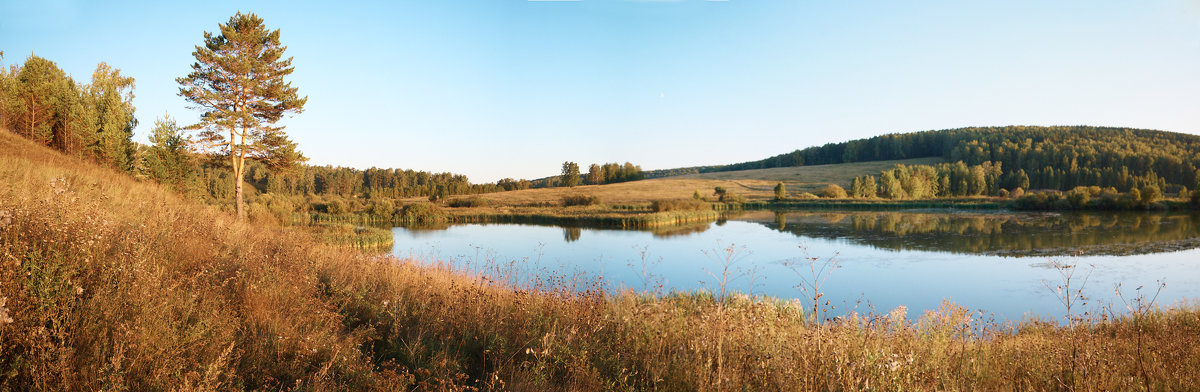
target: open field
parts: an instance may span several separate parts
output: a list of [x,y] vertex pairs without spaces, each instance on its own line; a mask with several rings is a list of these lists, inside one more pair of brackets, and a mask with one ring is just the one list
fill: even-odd
[[1172,310],[1147,307],[1131,315],[1094,315],[1068,328],[1031,320],[1015,326],[996,325],[951,302],[933,313],[908,315],[903,308],[833,320],[821,320],[803,303],[734,294],[723,300],[705,292],[661,294],[610,291],[594,277],[549,274],[528,285],[514,283],[503,264],[482,266],[487,275],[375,256],[318,243],[309,232],[236,221],[229,213],[184,199],[157,185],[133,181],[127,175],[69,158],[6,133],[0,136],[0,245],[0,390],[454,390],[686,390],[709,391],[740,390],[1187,390],[1200,383],[1200,311],[1186,303]]
[[732,181],[751,180],[769,181],[773,185],[782,180],[791,192],[811,192],[830,184],[836,184],[848,189],[853,178],[864,175],[871,175],[878,176],[882,170],[893,168],[896,164],[913,165],[933,165],[946,161],[940,157],[876,161],[821,165],[788,167],[693,174],[673,177],[670,179],[695,179]]
[[[773,190],[778,182],[784,182],[790,194],[812,192],[833,183],[848,188],[853,177],[869,174],[874,175],[897,164],[933,164],[943,161],[938,158],[913,159],[751,170],[698,174],[603,185],[583,185],[572,188],[563,187],[531,189],[487,194],[475,196],[489,201],[496,206],[528,206],[546,202],[557,203],[565,196],[582,195],[598,197],[603,203],[628,205],[649,203],[654,200],[690,198],[699,190],[703,196],[711,196],[715,187],[723,187],[750,200],[770,200],[773,196]],[[409,198],[406,202],[418,202],[424,198]],[[451,199],[466,198],[471,196],[456,196]]]

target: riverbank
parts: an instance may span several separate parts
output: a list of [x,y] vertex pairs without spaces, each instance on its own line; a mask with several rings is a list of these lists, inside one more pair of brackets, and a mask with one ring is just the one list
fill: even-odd
[[1186,390],[1200,382],[1200,309],[1186,303],[1167,310],[1145,300],[1133,312],[1076,319],[1064,326],[1032,319],[1008,326],[994,323],[951,302],[934,312],[911,316],[902,308],[835,319],[822,318],[804,303],[735,295],[722,298],[706,292],[656,295],[629,291],[609,293],[593,277],[545,275],[529,286],[506,283],[502,275],[486,276],[327,246],[301,230],[239,221],[219,209],[184,199],[160,187],[4,135],[0,137],[0,181],[11,186],[0,187],[0,389],[257,390],[701,390],[993,390],[997,389]]

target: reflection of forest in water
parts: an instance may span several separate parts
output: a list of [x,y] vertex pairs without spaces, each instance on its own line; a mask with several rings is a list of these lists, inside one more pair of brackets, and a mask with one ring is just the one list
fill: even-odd
[[1027,256],[1069,255],[1079,252],[1085,255],[1121,255],[1155,253],[1200,248],[1200,215],[1172,213],[1122,212],[1023,213],[1001,212],[984,213],[976,212],[756,212],[737,218],[760,223],[775,230],[813,238],[840,239],[884,249],[936,251],[958,253]]

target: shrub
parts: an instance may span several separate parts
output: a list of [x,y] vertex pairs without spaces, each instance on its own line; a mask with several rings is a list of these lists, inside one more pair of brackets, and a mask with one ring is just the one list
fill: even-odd
[[[1082,208],[1087,204],[1091,196],[1090,190],[1086,187],[1081,186],[1073,189],[1067,193],[1067,200],[1072,208]],[[1097,192],[1100,190],[1097,187]]]
[[413,203],[405,206],[402,211],[401,215],[403,219],[418,222],[433,222],[442,219],[445,215],[443,210],[435,205],[428,203]]
[[845,189],[836,184],[830,184],[818,192],[819,196],[825,198],[846,198],[848,195]]
[[372,200],[370,207],[369,212],[372,216],[389,217],[394,213],[395,206],[392,200],[384,198]]
[[745,198],[741,195],[729,192],[725,192],[720,198],[719,201],[726,203],[743,203]]
[[349,209],[346,203],[339,199],[334,199],[327,202],[323,205],[318,207],[318,211],[330,214],[342,214],[347,213]]
[[484,199],[477,197],[471,197],[469,198],[462,198],[451,200],[448,204],[449,207],[457,208],[464,207],[485,207],[490,205],[490,200]]
[[1141,188],[1140,192],[1141,202],[1148,205],[1157,201],[1161,199],[1163,195],[1159,187],[1152,185],[1148,185]]
[[656,200],[652,201],[651,206],[652,210],[656,212],[677,211],[697,211],[708,210],[712,208],[709,203],[693,199],[681,199],[677,200]]
[[564,196],[562,199],[562,206],[587,206],[592,205],[599,204],[599,198],[595,196],[579,195],[572,195],[568,196]]
[[277,225],[279,221],[271,212],[267,206],[257,202],[247,204],[247,216],[252,223],[259,224]]
[[818,196],[812,193],[808,192],[802,192],[796,196],[796,198],[801,199],[815,199],[819,198]]

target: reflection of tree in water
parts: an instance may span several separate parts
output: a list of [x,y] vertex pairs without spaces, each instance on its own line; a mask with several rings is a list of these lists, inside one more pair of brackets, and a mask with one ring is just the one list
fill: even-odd
[[707,222],[697,223],[655,228],[650,230],[653,236],[659,238],[665,238],[679,236],[683,236],[703,232],[707,230],[711,227],[711,223]]
[[763,224],[776,230],[813,238],[841,239],[885,249],[938,251],[959,253],[1022,256],[1065,255],[1080,251],[1090,255],[1114,255],[1152,253],[1200,247],[1200,217],[1188,214],[1140,213],[1134,212],[1038,214],[1008,213],[841,212],[837,213],[776,213],[773,221],[757,220]]
[[581,238],[582,229],[578,227],[564,227],[564,240],[567,242],[572,242],[577,241]]

